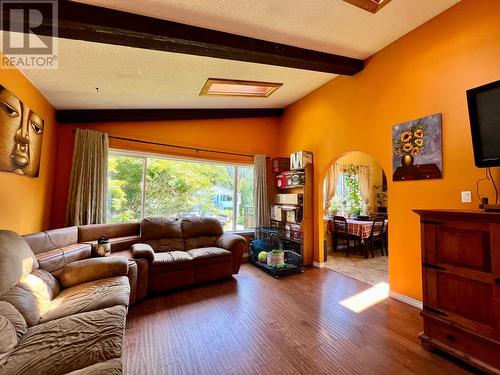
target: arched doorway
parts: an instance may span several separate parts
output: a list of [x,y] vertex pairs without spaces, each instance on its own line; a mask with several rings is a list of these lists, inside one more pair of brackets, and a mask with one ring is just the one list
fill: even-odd
[[323,196],[325,239],[325,267],[371,285],[376,285],[389,282],[388,260],[389,256],[388,245],[388,232],[387,199],[388,195],[386,174],[377,160],[370,155],[355,150],[344,154],[332,161],[325,175],[323,182]]

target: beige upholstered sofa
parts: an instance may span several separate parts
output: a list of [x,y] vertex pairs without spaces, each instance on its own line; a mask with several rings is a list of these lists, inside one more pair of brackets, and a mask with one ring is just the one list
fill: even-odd
[[[66,374],[120,374],[122,346],[130,289],[128,278],[128,260],[124,257],[74,260],[79,251],[87,251],[77,245],[64,249],[53,249],[52,254],[42,253],[39,261],[24,238],[11,231],[0,231],[0,374],[47,374],[51,375]],[[44,241],[42,237],[30,240]],[[72,236],[71,229],[65,235]]]

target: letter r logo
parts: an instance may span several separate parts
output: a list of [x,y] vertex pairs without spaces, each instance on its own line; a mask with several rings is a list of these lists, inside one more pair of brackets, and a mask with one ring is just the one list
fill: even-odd
[[5,54],[22,55],[49,55],[53,54],[53,46],[54,42],[53,38],[57,37],[57,0],[51,0],[34,1],[12,0],[0,0],[0,4],[2,36],[2,50]]

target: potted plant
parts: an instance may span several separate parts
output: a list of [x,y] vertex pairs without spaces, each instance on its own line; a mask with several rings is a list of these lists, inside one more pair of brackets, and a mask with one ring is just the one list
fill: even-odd
[[377,212],[382,213],[386,213],[387,211],[387,192],[383,190],[382,185],[376,185],[374,187],[376,191]]

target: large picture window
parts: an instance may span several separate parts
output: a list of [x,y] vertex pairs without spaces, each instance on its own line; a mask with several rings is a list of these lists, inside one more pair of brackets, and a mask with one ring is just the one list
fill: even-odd
[[215,217],[222,222],[225,230],[245,230],[253,227],[253,166],[217,163],[200,160],[183,159],[117,152],[110,152],[108,167],[108,203],[107,222],[137,221],[149,216],[174,216],[183,217],[192,216]]

